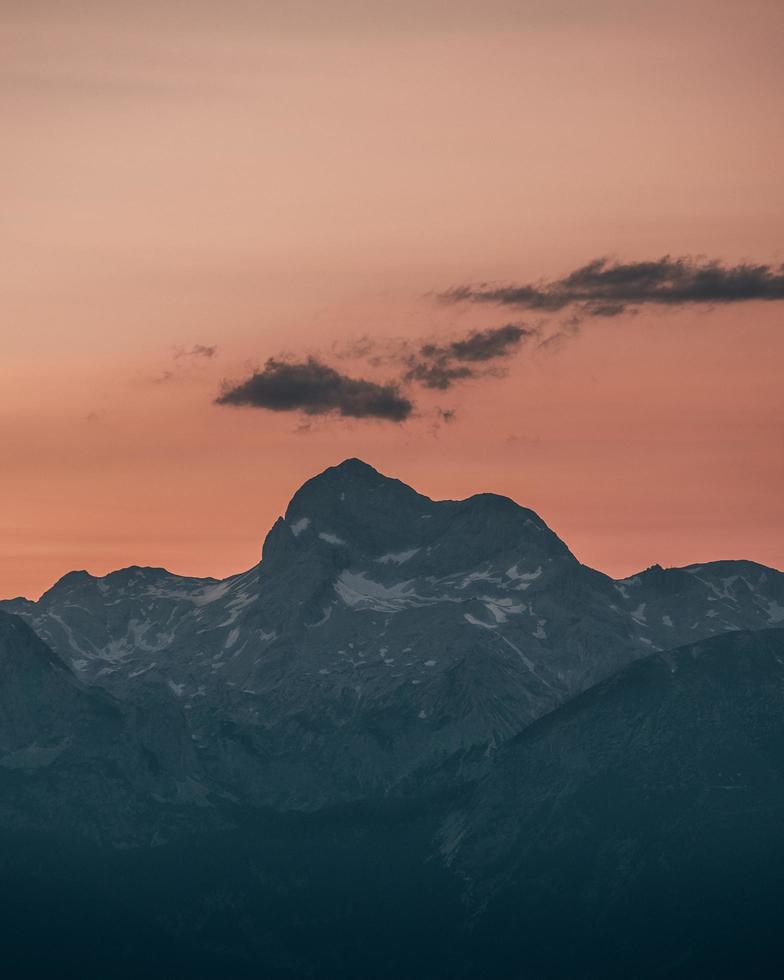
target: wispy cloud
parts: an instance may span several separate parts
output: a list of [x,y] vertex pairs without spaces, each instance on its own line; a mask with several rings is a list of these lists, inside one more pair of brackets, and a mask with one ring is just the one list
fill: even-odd
[[[784,267],[745,263],[733,266],[698,258],[665,256],[652,261],[623,262],[599,258],[557,279],[525,284],[459,286],[438,295],[443,302],[493,305],[537,311],[544,316],[536,323],[511,322],[442,338],[375,338],[371,335],[330,344],[330,359],[356,362],[373,371],[395,372],[397,378],[382,383],[340,372],[315,353],[298,359],[287,356],[272,357],[242,382],[225,382],[216,402],[222,405],[246,406],[280,412],[300,412],[306,419],[323,416],[402,422],[414,417],[429,418],[436,427],[455,420],[454,407],[417,409],[412,392],[418,388],[444,392],[470,380],[483,382],[504,377],[509,363],[532,340],[536,350],[554,352],[578,333],[585,319],[635,315],[643,307],[653,305],[670,307],[784,300]],[[180,351],[175,357],[213,357],[215,348],[199,345]]]
[[624,263],[604,258],[597,259],[559,279],[543,280],[533,283],[500,285],[487,283],[459,286],[440,294],[441,300],[451,303],[481,303],[554,313],[574,306],[582,316],[613,317],[645,305],[679,306],[701,304],[727,304],[754,301],[774,301],[784,299],[784,267],[759,264],[724,265],[718,260],[665,256],[656,260]]
[[218,357],[219,349],[217,345],[209,345],[197,343],[189,347],[182,345],[177,345],[170,349],[171,362],[172,366],[163,370],[159,374],[147,378],[145,383],[156,385],[165,385],[183,380],[193,375],[197,367]]
[[[334,368],[314,354],[299,361],[285,355],[268,359],[263,369],[255,371],[242,382],[224,382],[216,404],[260,408],[281,412],[300,412],[307,416],[338,416],[401,422],[415,414],[414,400],[405,393],[413,385],[444,391],[459,382],[502,372],[495,362],[511,357],[525,340],[535,332],[533,328],[511,323],[500,327],[472,331],[460,337],[443,341],[375,340],[366,336],[356,340],[332,345],[332,355],[342,360],[359,361],[376,370],[383,367],[401,372],[396,380],[383,383],[351,376]],[[437,425],[451,423],[456,416],[453,408],[436,408],[429,413]]]
[[175,360],[204,358],[210,360],[217,356],[218,352],[218,345],[206,345],[198,343],[189,348],[179,345],[174,348],[173,356]]
[[400,382],[404,385],[415,383],[431,389],[445,390],[460,382],[492,374],[498,377],[502,370],[496,365],[490,366],[490,362],[497,362],[514,356],[526,340],[538,334],[538,328],[519,323],[508,323],[501,326],[471,331],[455,338],[422,340],[394,339],[375,340],[367,335],[331,345],[332,354],[337,358],[364,362],[376,368],[383,366],[396,368],[402,372]]
[[476,366],[511,357],[517,352],[522,343],[536,332],[534,328],[512,323],[497,327],[473,331],[462,338],[440,343],[429,342],[421,345],[416,352],[407,354],[404,359],[407,368],[404,379],[408,382],[417,382],[428,388],[444,390],[459,382],[492,373],[498,374],[498,369],[491,372]]

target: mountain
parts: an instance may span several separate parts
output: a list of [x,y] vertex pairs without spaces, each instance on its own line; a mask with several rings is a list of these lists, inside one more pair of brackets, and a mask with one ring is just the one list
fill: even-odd
[[128,568],[97,579],[85,572],[68,573],[35,603],[17,599],[1,605],[21,617],[92,687],[105,689],[125,704],[166,699],[185,717],[200,769],[217,789],[258,805],[300,809],[406,793],[419,784],[435,791],[483,772],[490,753],[531,723],[640,656],[729,630],[765,628],[784,618],[784,574],[749,562],[724,562],[673,569],[654,568],[618,582],[583,565],[535,513],[495,494],[480,494],[463,501],[433,501],[353,458],[306,482],[268,534],[258,566],[225,580],[183,578],[155,568]]
[[306,482],[269,532],[257,567],[224,580],[183,578],[158,568],[127,568],[100,578],[71,571],[39,599],[0,602],[0,884],[5,976],[24,978],[333,978],[508,978],[773,976],[784,953],[778,915],[784,895],[784,627],[784,574],[749,561],[727,561],[670,569],[655,566],[620,581],[582,565],[536,514],[499,495],[481,494],[462,501],[435,501],[353,459]]
[[187,828],[189,832],[210,825],[210,817],[199,813],[206,802],[207,788],[193,777],[199,770],[187,728],[167,701],[149,702],[145,707],[124,705],[105,691],[84,685],[20,618],[0,612],[0,827],[7,829],[42,830],[88,837],[107,846],[138,845],[164,839]]
[[[779,921],[784,889],[784,703],[784,630],[737,631],[642,659],[542,719],[500,748],[482,779],[455,792],[300,813],[235,809],[232,824],[182,836],[156,847],[98,848],[88,841],[0,831],[0,880],[8,900],[4,906],[4,971],[9,977],[126,978],[314,978],[318,980],[413,977],[419,980],[570,980],[577,977],[776,977],[784,948]],[[40,942],[41,921],[46,921],[47,942]]]
[[714,977],[777,975],[784,949],[778,916],[784,889],[784,629],[733,632],[640,660],[528,728],[498,753],[491,771],[474,789],[467,805],[450,813],[441,830],[442,853],[464,883],[474,911],[476,964],[500,963],[525,948],[529,973],[536,977],[591,976],[659,976]]

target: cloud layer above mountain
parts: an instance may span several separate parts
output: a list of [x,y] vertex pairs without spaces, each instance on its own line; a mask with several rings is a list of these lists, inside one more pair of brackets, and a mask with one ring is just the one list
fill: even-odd
[[[332,367],[313,354],[300,361],[276,356],[267,360],[263,369],[238,382],[225,382],[216,404],[258,408],[281,412],[300,412],[310,416],[336,416],[396,422],[404,422],[415,412],[414,402],[401,390],[415,382],[428,389],[447,390],[458,382],[502,372],[496,367],[487,368],[489,363],[513,356],[524,341],[536,331],[520,324],[507,324],[501,327],[472,331],[458,338],[439,343],[432,341],[416,344],[378,343],[367,337],[353,344],[342,356],[366,362],[376,368],[382,365],[394,365],[402,374],[399,380],[383,383],[350,376]],[[453,410],[437,409],[439,421],[450,421],[454,416]]]
[[[535,350],[555,351],[578,332],[585,318],[607,318],[636,314],[641,308],[728,304],[784,300],[784,267],[746,263],[727,265],[717,260],[666,256],[650,261],[620,262],[601,257],[559,278],[532,283],[499,285],[487,283],[455,287],[438,295],[442,303],[495,305],[535,311],[545,316],[535,325],[514,322],[471,330],[451,337],[378,339],[368,334],[347,344],[332,343],[332,356],[362,364],[374,372],[381,368],[397,373],[394,379],[381,382],[342,373],[314,353],[299,360],[283,356],[269,358],[263,368],[241,382],[225,383],[216,403],[224,405],[247,406],[281,412],[301,412],[309,416],[332,416],[400,422],[421,414],[409,392],[414,386],[442,393],[464,382],[505,377],[507,365],[530,339],[535,341]],[[197,346],[182,355],[212,358],[215,348]],[[454,419],[454,408],[430,408],[439,422]]]

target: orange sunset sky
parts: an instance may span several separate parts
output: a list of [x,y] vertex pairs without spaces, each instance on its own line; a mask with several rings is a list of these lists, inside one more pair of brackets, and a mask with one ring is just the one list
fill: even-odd
[[[256,563],[268,528],[306,477],[353,455],[437,498],[494,490],[536,510],[583,561],[619,577],[656,562],[671,565],[721,558],[748,558],[784,569],[783,301],[775,296],[679,303],[635,302],[613,316],[442,300],[440,292],[477,283],[551,284],[601,256],[621,264],[684,256],[730,269],[754,262],[774,281],[784,259],[784,128],[782,124],[784,5],[778,0],[523,0],[362,2],[358,0],[101,0],[4,0],[0,5],[0,323],[0,597],[37,596],[66,571],[81,567],[97,574],[130,564],[162,565],[178,573],[223,576]],[[404,422],[214,403],[219,393],[261,371],[270,357],[289,364],[312,358],[349,377],[392,385],[415,406]],[[511,322],[536,332],[518,349],[443,390],[406,380],[404,359],[389,352],[446,344]]]

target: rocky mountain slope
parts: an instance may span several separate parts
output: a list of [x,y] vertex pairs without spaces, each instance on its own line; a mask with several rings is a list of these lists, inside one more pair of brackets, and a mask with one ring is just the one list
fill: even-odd
[[441,853],[465,883],[477,928],[474,939],[486,963],[525,947],[532,976],[773,976],[784,952],[776,911],[784,896],[784,628],[752,632],[732,632],[638,661],[530,727],[498,752],[491,772],[475,786],[468,804],[453,811],[441,828]]
[[[297,813],[234,807],[228,823],[133,849],[99,847],[76,836],[0,828],[0,880],[3,884],[4,970],[11,977],[123,978],[152,977],[396,980],[403,975],[428,980],[570,980],[577,977],[776,977],[784,948],[779,921],[784,889],[784,711],[784,630],[736,631],[642,659],[548,715],[500,748],[482,779],[452,792]],[[47,941],[40,941],[41,921],[47,922]]]
[[784,574],[749,562],[724,562],[673,569],[654,568],[618,582],[581,564],[536,514],[503,497],[483,493],[463,501],[433,501],[357,460],[348,460],[305,483],[267,536],[260,565],[223,581],[182,578],[158,568],[128,568],[98,579],[83,571],[67,574],[37,602],[13,600],[0,605],[25,619],[86,685],[107,690],[125,704],[162,704],[185,719],[197,760],[189,777],[258,804],[300,808],[407,792],[419,780],[434,788],[481,773],[490,753],[533,721],[644,654],[731,630],[764,628],[784,620]]
[[206,786],[199,779],[199,766],[183,716],[166,700],[141,706],[123,704],[107,692],[83,684],[19,617],[0,612],[0,827],[88,837],[107,846],[141,845],[168,838],[170,833],[189,832],[221,825],[204,809],[208,806]]

